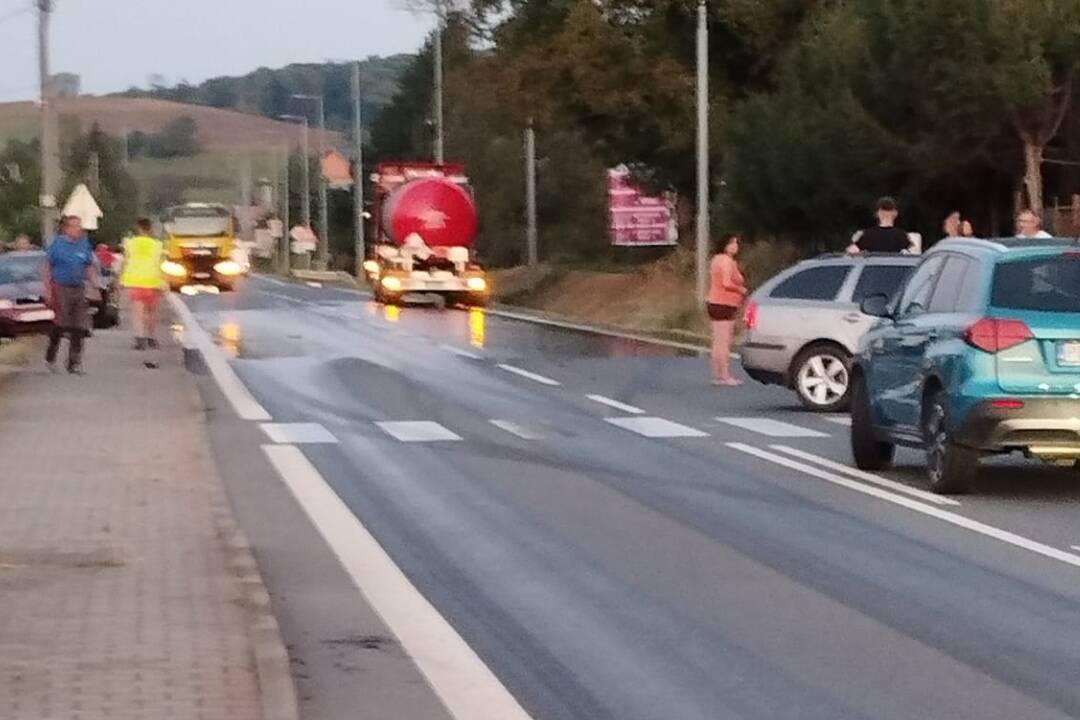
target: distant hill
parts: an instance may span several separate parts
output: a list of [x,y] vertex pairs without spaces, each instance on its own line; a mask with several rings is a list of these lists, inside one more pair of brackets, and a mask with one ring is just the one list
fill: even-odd
[[[119,137],[126,132],[141,131],[145,133],[158,132],[170,122],[181,116],[190,116],[198,124],[198,139],[204,151],[229,153],[274,149],[287,140],[294,146],[300,142],[301,130],[297,124],[230,110],[147,98],[111,97],[79,97],[75,98],[58,98],[55,102],[63,127],[76,121],[84,132],[96,123],[108,134]],[[37,104],[30,102],[0,103],[0,141],[11,138],[28,139],[36,136],[39,112]],[[327,131],[326,143],[334,147],[346,141],[340,133]],[[317,146],[318,133],[313,129],[311,140],[312,149]]]
[[[324,95],[327,127],[340,130],[348,130],[352,124],[351,65],[344,63],[306,63],[289,65],[281,69],[260,68],[246,75],[237,77],[216,77],[196,85],[184,82],[171,87],[157,86],[150,89],[133,88],[118,95],[133,98],[149,98],[228,109],[272,118],[284,114],[294,114],[312,107],[293,98],[294,93]],[[407,53],[384,57],[370,57],[360,63],[361,95],[366,124],[370,124],[391,101],[398,90],[402,75],[416,57]]]

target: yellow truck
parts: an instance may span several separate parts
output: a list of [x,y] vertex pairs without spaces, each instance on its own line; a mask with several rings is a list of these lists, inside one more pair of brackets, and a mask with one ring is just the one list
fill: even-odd
[[163,262],[162,269],[172,290],[197,289],[201,287],[215,288],[220,291],[231,291],[245,268],[233,258],[236,241],[236,222],[230,210],[225,205],[204,203],[189,203],[166,209],[162,219],[166,237],[167,259]]

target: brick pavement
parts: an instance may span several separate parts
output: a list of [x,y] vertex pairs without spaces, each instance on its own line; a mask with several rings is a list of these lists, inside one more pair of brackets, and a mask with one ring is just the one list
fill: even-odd
[[49,375],[36,368],[0,379],[0,718],[7,720],[75,720],[164,718],[248,720],[260,717],[259,688],[249,628],[252,618],[214,516],[222,508],[221,482],[209,453],[202,411],[193,379],[182,368],[179,348],[163,349],[160,370],[144,369],[125,331],[104,331],[89,340],[85,360],[86,376]]

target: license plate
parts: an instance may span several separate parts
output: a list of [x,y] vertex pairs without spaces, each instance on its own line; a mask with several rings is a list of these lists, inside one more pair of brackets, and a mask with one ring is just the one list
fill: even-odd
[[1058,350],[1058,360],[1061,365],[1066,365],[1073,366],[1080,365],[1080,341],[1069,341],[1060,344]]
[[212,276],[208,273],[195,273],[194,272],[193,277],[197,279],[207,279],[211,277]]
[[55,316],[54,312],[52,310],[44,309],[25,312],[18,315],[18,322],[37,322],[53,320]]

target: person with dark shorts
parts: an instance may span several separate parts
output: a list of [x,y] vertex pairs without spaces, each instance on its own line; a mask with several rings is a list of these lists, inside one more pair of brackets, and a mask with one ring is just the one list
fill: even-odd
[[88,331],[88,309],[87,286],[96,287],[93,250],[82,229],[80,217],[70,216],[64,218],[61,224],[61,233],[48,245],[45,269],[45,284],[48,289],[50,305],[55,314],[54,323],[50,333],[46,361],[51,371],[56,372],[56,362],[62,338],[66,334],[69,338],[69,347],[67,369],[71,374],[81,374],[83,344]]
[[736,315],[747,293],[744,277],[735,259],[739,249],[739,237],[731,233],[724,235],[719,245],[719,251],[713,258],[710,265],[710,284],[707,309],[712,328],[712,384],[719,386],[734,386],[742,383],[731,375],[731,355]]

